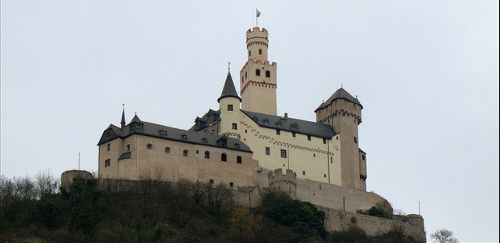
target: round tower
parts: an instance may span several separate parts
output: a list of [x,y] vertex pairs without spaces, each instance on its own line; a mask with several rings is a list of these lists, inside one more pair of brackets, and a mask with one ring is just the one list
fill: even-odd
[[241,98],[237,94],[229,69],[228,74],[221,95],[218,99],[220,115],[219,135],[234,136],[240,133],[238,128],[240,107]]
[[246,41],[248,53],[248,59],[267,61],[268,42],[268,32],[265,28],[259,29],[259,27],[254,27],[253,29],[249,29],[246,34],[246,37],[247,41]]
[[296,198],[297,180],[297,176],[295,172],[294,172],[290,169],[286,169],[286,173],[284,174],[283,175],[283,170],[280,168],[268,173],[269,189],[272,191],[280,191],[284,192],[288,194],[293,198]]

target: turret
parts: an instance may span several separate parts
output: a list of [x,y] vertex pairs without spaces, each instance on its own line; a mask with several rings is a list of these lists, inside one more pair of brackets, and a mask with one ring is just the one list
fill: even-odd
[[219,134],[229,136],[233,135],[238,134],[238,125],[241,99],[238,95],[235,88],[230,72],[228,70],[228,73],[221,95],[218,99],[220,115],[220,121]]
[[269,64],[268,57],[268,33],[266,29],[255,27],[253,29],[249,29],[246,34],[246,40],[248,56],[248,60],[242,68],[240,72],[240,92],[242,99],[242,109],[248,111],[273,115],[277,115],[276,96],[277,83],[276,74],[277,67],[275,62]]

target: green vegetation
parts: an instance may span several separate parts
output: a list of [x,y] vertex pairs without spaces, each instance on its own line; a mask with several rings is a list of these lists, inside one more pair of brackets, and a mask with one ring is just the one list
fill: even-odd
[[291,199],[286,194],[270,193],[264,195],[261,204],[256,208],[252,209],[236,206],[233,197],[233,190],[221,185],[214,185],[184,181],[169,183],[151,179],[133,182],[108,180],[98,183],[96,179],[87,180],[75,179],[68,192],[62,188],[58,191],[58,182],[47,173],[40,173],[33,181],[30,177],[14,179],[0,178],[0,242],[413,242],[397,230],[378,237],[368,237],[361,229],[353,228],[346,232],[327,232],[324,226],[325,214],[310,203]]

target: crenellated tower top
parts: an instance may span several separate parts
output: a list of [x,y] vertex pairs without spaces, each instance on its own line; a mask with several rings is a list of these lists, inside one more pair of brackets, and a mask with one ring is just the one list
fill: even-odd
[[268,31],[264,28],[260,29],[259,27],[255,27],[252,29],[248,29],[246,35],[247,39],[246,41],[248,52],[248,59],[267,61],[268,59],[267,53],[269,40],[268,39]]

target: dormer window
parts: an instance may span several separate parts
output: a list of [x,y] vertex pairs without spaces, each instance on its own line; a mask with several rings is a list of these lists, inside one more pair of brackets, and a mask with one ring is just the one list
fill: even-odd
[[167,136],[167,131],[163,130],[159,130],[159,134],[163,136]]
[[183,137],[181,138],[187,140],[187,135],[184,134],[180,137]]
[[278,120],[280,121],[276,122],[276,125],[282,127],[283,127],[283,125],[282,120]]
[[292,129],[299,130],[299,125],[296,123],[294,123],[290,125],[291,130]]
[[202,138],[202,142],[205,143],[209,142],[208,141],[207,138]]
[[235,143],[234,146],[236,148],[240,148],[240,144],[239,143]]
[[268,124],[269,124],[269,119],[267,118],[266,117],[263,121],[263,123]]

